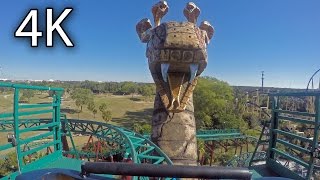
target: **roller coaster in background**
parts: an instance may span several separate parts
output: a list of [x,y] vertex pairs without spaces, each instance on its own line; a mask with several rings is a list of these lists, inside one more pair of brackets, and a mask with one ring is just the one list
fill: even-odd
[[[92,173],[100,174],[106,178],[115,178],[112,174],[126,175],[127,178],[139,179],[148,179],[148,169],[153,169],[162,166],[152,174],[161,177],[174,177],[164,165],[172,165],[171,161],[150,139],[148,135],[142,135],[121,127],[95,121],[68,119],[64,114],[60,114],[61,93],[63,89],[57,88],[33,86],[4,83],[0,83],[0,87],[13,90],[13,112],[0,114],[0,133],[7,133],[8,143],[0,146],[0,152],[15,152],[18,164],[14,172],[2,178],[7,179],[18,178],[24,175],[33,176],[32,172],[44,173],[46,168],[55,171],[57,167],[61,171],[68,169],[73,172]],[[315,127],[319,127],[320,113],[320,91],[309,91],[296,93],[276,93],[270,94],[272,101],[272,113],[271,120],[263,124],[261,134],[259,138],[243,135],[238,129],[216,129],[200,130],[196,133],[198,139],[206,142],[206,147],[211,153],[211,161],[216,144],[226,149],[231,146],[235,146],[235,152],[239,146],[241,153],[227,163],[229,174],[222,170],[212,169],[208,170],[195,168],[191,171],[199,172],[198,176],[192,176],[189,171],[181,169],[181,173],[178,177],[195,177],[236,178],[248,179],[248,175],[243,170],[236,167],[243,167],[250,168],[253,180],[266,176],[282,176],[297,179],[310,179],[320,169],[318,165],[318,128],[313,128],[312,138],[282,130],[280,125],[283,120],[306,124]],[[288,111],[279,109],[280,99],[289,96],[299,97],[310,96],[314,97],[315,107],[314,113]],[[52,103],[26,104],[19,103],[19,93],[23,89],[28,89],[40,91],[54,91],[55,93],[52,98]],[[80,135],[87,139],[87,143],[81,147],[75,145],[74,139],[75,135]],[[100,168],[95,164],[87,163],[83,166],[83,162],[109,162],[110,172]],[[305,154],[302,158],[292,153],[287,153],[280,144]],[[298,143],[293,143],[292,138],[307,142],[309,146],[302,146]],[[136,173],[126,169],[119,172],[120,167],[133,168],[139,164],[143,166],[137,166]],[[254,152],[249,152],[248,143],[257,145]],[[47,115],[49,118],[35,118],[40,115]],[[246,152],[242,153],[242,147],[247,144]],[[44,153],[41,157],[34,158],[40,153]],[[206,172],[212,176],[200,175]],[[293,171],[292,166],[299,167]],[[261,150],[261,146],[268,146]],[[291,116],[296,114],[299,118]],[[125,162],[126,166],[119,162]],[[179,167],[174,166],[171,170]],[[177,168],[175,172],[180,172]]]

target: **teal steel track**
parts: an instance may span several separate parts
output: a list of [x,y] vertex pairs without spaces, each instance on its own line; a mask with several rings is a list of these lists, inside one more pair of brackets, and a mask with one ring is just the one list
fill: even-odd
[[[131,158],[134,163],[140,163],[163,164],[161,163],[169,164],[173,164],[166,154],[161,151],[161,149],[148,139],[141,135],[129,130],[108,124],[94,121],[86,120],[78,120],[70,119],[64,120],[60,120],[65,123],[70,129],[71,133],[77,133],[85,135],[92,135],[107,142],[111,142],[116,143],[118,149],[108,152],[108,154],[104,154],[104,156],[108,156],[119,153],[125,154]],[[52,120],[48,119],[25,119],[20,121],[19,127],[23,130],[35,129],[33,131],[48,131],[47,124]],[[11,132],[14,127],[13,120],[7,120],[3,121],[0,121],[0,132]],[[79,150],[73,148],[68,151],[64,151],[60,154],[66,154],[79,155],[88,158],[92,158],[96,156],[96,154],[82,152]],[[45,140],[45,143],[32,143],[28,142],[28,147],[32,150],[36,149],[38,145],[49,147],[48,140]],[[22,154],[26,152],[21,152],[20,154],[24,156],[28,154]]]
[[[80,134],[85,135],[93,135],[99,138],[103,139],[108,142],[114,142],[118,144],[123,149],[118,149],[113,153],[123,152],[128,154],[132,159],[134,163],[149,162],[155,164],[160,164],[164,162],[168,164],[172,164],[171,160],[161,150],[161,149],[148,139],[141,135],[132,131],[105,123],[87,120],[83,120],[67,119],[66,123],[69,127],[71,132]],[[34,127],[41,127],[46,125],[51,120],[47,119],[27,119],[23,120],[20,120],[20,124],[19,127],[23,127],[25,129],[30,129]],[[7,120],[0,123],[0,132],[8,132],[12,131],[13,125],[13,120]],[[48,131],[48,128],[37,128],[36,131]],[[74,149],[69,152],[63,152],[66,153],[75,154]],[[158,154],[158,156],[151,155],[153,154]],[[61,121],[64,122],[64,120]]]
[[[261,161],[265,161],[266,159],[266,152],[264,151],[258,151],[255,153],[251,152],[245,153],[243,153],[238,156],[236,156],[227,162],[227,166],[232,167],[249,167],[250,160],[251,161],[257,162]],[[254,158],[253,156],[254,154]]]
[[[161,163],[164,161],[169,164],[171,164],[170,160],[159,148],[146,137],[127,129],[123,128],[100,122],[93,121],[87,120],[67,119],[67,120],[62,119],[61,121],[66,123],[69,130],[73,133],[85,135],[93,135],[98,138],[101,138],[108,142],[115,142],[123,146],[122,150],[117,150],[109,153],[127,152],[133,159],[134,163],[139,163],[143,161],[151,161],[156,164]],[[254,137],[242,135],[239,130],[235,129],[231,129],[223,130],[215,129],[217,130],[201,130],[197,132],[197,138],[206,141],[236,139],[251,139],[251,141],[256,141],[258,140]],[[50,119],[21,119],[19,124],[19,128],[28,129],[32,129],[35,127],[40,127],[44,126],[50,122]],[[13,120],[8,120],[4,121],[0,121],[0,132],[9,132],[13,130]],[[36,131],[46,131],[49,129],[45,128],[37,128]],[[76,155],[74,154],[76,153],[73,149],[69,152],[64,152]],[[162,157],[153,156],[150,154],[158,154]]]
[[[0,151],[6,152],[15,150],[18,164],[18,170],[5,178],[13,178],[17,175],[35,169],[44,168],[56,161],[61,160],[64,154],[71,154],[78,158],[82,155],[90,157],[90,152],[79,154],[79,150],[75,148],[72,138],[72,133],[89,134],[114,145],[115,149],[104,154],[104,156],[109,156],[115,153],[122,153],[126,158],[131,159],[133,163],[172,164],[171,160],[153,143],[147,138],[129,130],[108,124],[94,121],[66,119],[65,115],[60,114],[60,110],[61,96],[63,89],[59,88],[55,88],[14,84],[4,83],[0,83],[0,88],[4,88],[14,92],[13,103],[13,112],[5,113],[0,113],[0,132],[8,132],[8,143],[0,145]],[[20,103],[20,97],[19,93],[24,90],[43,91],[53,91],[52,103],[28,104],[24,104]],[[35,153],[46,150],[50,149],[50,153],[34,161],[25,160]],[[72,149],[66,151],[63,149],[62,136],[70,136],[72,143]],[[49,118],[44,119],[34,118],[40,115],[44,115]],[[24,135],[32,132],[37,135]],[[149,179],[146,177],[140,177],[140,179]],[[77,166],[81,163],[80,159],[79,162]]]
[[[105,123],[87,120],[67,119],[62,118],[61,122],[66,125],[67,129],[73,134],[92,135],[107,142],[116,143],[119,148],[102,155],[104,156],[108,156],[119,153],[126,154],[131,157],[134,163],[146,163],[159,164],[163,163],[168,164],[172,164],[171,160],[167,156],[166,154],[162,152],[160,148],[150,141],[150,139],[127,129],[108,124]],[[253,137],[242,135],[239,130],[233,129],[229,130],[204,130],[198,131],[197,137],[206,141],[236,139],[251,138],[253,141],[257,140]],[[23,130],[43,131],[47,131],[50,129],[46,126],[52,119],[20,119],[18,127]],[[96,153],[84,152],[78,149],[73,148],[68,151],[63,151],[63,154],[71,154],[76,157],[78,156],[88,158],[96,158]],[[11,132],[14,128],[14,121],[8,119],[0,122],[0,132]],[[28,148],[32,149],[40,145],[46,146],[49,143],[46,139],[41,142],[29,142]]]
[[[0,81],[0,88],[6,88],[13,92],[13,111],[6,113],[0,113],[0,133],[8,133],[8,143],[0,145],[0,152],[15,151],[18,164],[18,170],[8,176],[14,178],[17,174],[22,173],[43,167],[47,167],[49,162],[59,161],[65,155],[72,155],[79,160],[69,160],[76,163],[75,167],[79,167],[81,163],[81,158],[85,157],[89,159],[97,156],[98,153],[84,152],[76,148],[72,138],[74,134],[91,135],[104,142],[108,143],[114,148],[106,152],[98,152],[99,157],[103,157],[114,155],[120,153],[127,158],[131,158],[133,163],[172,164],[171,160],[167,156],[160,148],[150,141],[149,137],[138,134],[130,130],[105,123],[88,120],[67,119],[65,115],[60,114],[60,109],[61,97],[63,89],[46,87],[1,83]],[[316,160],[319,156],[318,140],[319,136],[318,132],[320,124],[320,91],[307,91],[309,92],[287,93],[283,93],[271,94],[273,106],[272,107],[272,117],[270,123],[269,147],[267,152],[262,152],[244,153],[228,162],[228,166],[248,166],[250,163],[250,159],[256,161],[265,160],[268,168],[282,176],[297,179],[311,179],[315,170],[320,170],[319,166],[315,164]],[[262,139],[243,135],[238,129],[226,129],[224,130],[199,130],[196,137],[204,141],[218,141],[238,139],[246,140],[248,142],[256,142]],[[282,110],[279,106],[281,97],[288,97],[286,96],[300,97],[308,96],[313,98],[315,108],[313,113]],[[53,91],[52,102],[48,103],[32,104],[25,104],[19,103],[20,95],[21,90]],[[290,132],[282,130],[280,126],[281,121],[290,121],[295,123],[306,124],[313,127],[312,138]],[[26,161],[26,158],[38,152],[43,151],[50,148],[50,153],[34,161]],[[303,172],[295,172],[281,163],[284,159],[290,163],[294,163],[302,167]],[[62,137],[69,136],[72,145],[72,149],[64,149],[62,139]],[[282,146],[284,146],[304,154],[307,160],[298,157],[294,154],[285,150]],[[309,143],[308,147],[303,147],[287,139],[295,139]],[[40,115],[47,115],[49,118],[35,118]],[[33,135],[25,135],[33,131]],[[146,177],[140,177],[140,179],[149,179]]]

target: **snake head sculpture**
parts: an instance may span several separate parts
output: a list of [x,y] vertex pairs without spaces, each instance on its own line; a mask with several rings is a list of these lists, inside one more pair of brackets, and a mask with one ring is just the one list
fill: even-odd
[[207,63],[207,53],[206,48],[214,33],[214,28],[206,21],[201,22],[199,27],[197,24],[197,19],[200,13],[200,9],[195,4],[191,2],[187,4],[183,12],[188,21],[186,22],[165,22],[160,24],[162,18],[167,13],[169,8],[167,3],[164,1],[160,1],[152,7],[152,11],[154,18],[154,27],[152,27],[150,19],[142,19],[136,26],[136,30],[142,43],[147,43],[146,55],[148,59],[149,68],[164,106],[168,112],[179,112],[184,111],[196,85],[197,77],[205,70]]

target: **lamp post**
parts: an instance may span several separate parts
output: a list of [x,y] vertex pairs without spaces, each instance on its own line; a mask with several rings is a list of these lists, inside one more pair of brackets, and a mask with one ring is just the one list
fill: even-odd
[[262,89],[261,90],[263,94],[264,90],[264,71],[262,71],[262,79],[261,77],[262,81],[262,85],[261,83],[262,86]]

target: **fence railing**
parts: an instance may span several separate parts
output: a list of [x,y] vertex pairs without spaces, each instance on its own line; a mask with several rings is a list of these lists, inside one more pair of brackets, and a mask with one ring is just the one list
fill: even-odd
[[[3,145],[0,145],[0,151],[6,150],[11,148],[15,148],[18,166],[18,171],[23,171],[36,165],[31,162],[26,161],[27,157],[37,152],[53,147],[52,153],[49,154],[37,160],[37,163],[45,163],[48,159],[53,160],[62,156],[61,132],[60,111],[60,107],[61,97],[63,90],[62,88],[55,88],[17,84],[6,83],[0,82],[0,88],[8,90],[13,93],[13,108],[12,112],[8,112],[0,113],[0,122],[1,126],[6,126],[6,122],[13,121],[13,125],[12,132],[8,136],[8,142]],[[28,103],[20,103],[20,96],[21,92],[26,90],[31,91],[55,91],[52,94],[52,103],[46,103],[32,104]],[[42,116],[40,115],[50,116],[49,120],[47,124],[37,125],[27,128],[21,126],[20,120],[27,118],[33,119],[36,116]],[[46,139],[46,143],[36,143],[30,148],[23,148],[27,145],[44,139]],[[41,133],[39,134],[29,133],[33,131],[37,131]],[[38,131],[45,128],[45,132]]]
[[[275,172],[285,177],[296,179],[310,179],[313,175],[314,169],[317,169],[318,166],[315,165],[315,161],[318,156],[318,145],[320,118],[320,91],[309,91],[307,92],[275,93],[271,94],[272,100],[272,113],[270,134],[269,147],[267,155],[267,166]],[[312,112],[305,112],[285,110],[281,110],[281,100],[289,96],[307,100],[306,96],[311,99],[313,109]],[[284,122],[286,122],[292,126],[308,127],[309,133],[296,131],[298,130],[283,127]]]

